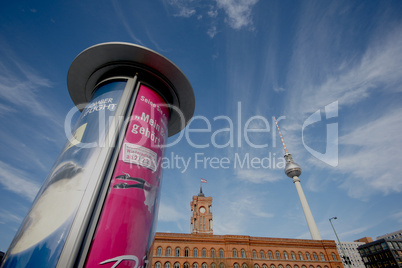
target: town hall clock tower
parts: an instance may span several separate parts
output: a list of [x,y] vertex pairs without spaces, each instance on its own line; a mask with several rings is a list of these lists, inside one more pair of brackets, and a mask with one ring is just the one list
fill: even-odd
[[202,187],[200,187],[200,192],[197,196],[193,196],[191,204],[191,208],[192,214],[191,222],[192,234],[213,234],[212,206],[212,197],[205,197],[202,191]]

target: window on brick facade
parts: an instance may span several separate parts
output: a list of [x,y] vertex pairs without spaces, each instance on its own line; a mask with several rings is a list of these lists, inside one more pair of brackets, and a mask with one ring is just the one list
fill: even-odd
[[256,259],[257,258],[257,254],[255,250],[253,250],[252,255],[253,253],[253,258]]
[[180,265],[177,261],[174,265],[174,268],[180,268]]
[[278,264],[278,268],[282,268],[284,267],[280,264],[279,266]]
[[254,268],[259,268],[259,265],[258,264],[254,264]]
[[161,268],[161,263],[160,262],[156,262],[155,264],[155,268]]
[[260,257],[261,259],[265,259],[265,256],[264,251],[261,250],[260,253]]
[[237,258],[237,250],[235,249],[232,250],[233,256],[235,258]]
[[204,257],[205,259],[206,255],[206,250],[204,247],[202,250],[202,257]]
[[180,248],[176,248],[175,251],[175,256],[178,257],[180,256]]
[[280,255],[279,251],[276,251],[276,259],[280,260]]
[[215,249],[211,249],[211,258],[215,258]]
[[286,268],[291,268],[291,266],[290,265],[286,265]]
[[303,260],[303,256],[301,252],[298,253],[299,257],[299,260]]
[[160,247],[158,247],[157,250],[157,256],[161,256],[162,252],[162,248]]
[[166,256],[171,256],[171,249],[169,246],[166,250]]
[[202,268],[207,268],[207,264],[205,263],[203,263],[202,266]]
[[186,262],[185,264],[184,262],[183,268],[189,268],[190,267],[188,262]]
[[294,267],[292,268],[299,268],[299,266],[298,265],[294,265]]
[[212,263],[211,266],[211,268],[216,268],[216,264],[214,263]]
[[239,264],[238,263],[234,263],[234,268],[239,268]]
[[321,260],[324,261],[325,261],[325,257],[323,253],[320,253]]
[[170,262],[166,262],[164,266],[164,268],[170,268]]
[[306,258],[307,260],[311,260],[310,257],[310,255],[307,251],[306,254]]
[[334,261],[337,261],[336,254],[334,253],[332,253],[332,257]]
[[244,258],[246,257],[245,251],[243,248],[241,251],[241,257]]
[[187,257],[189,256],[189,249],[187,248],[185,248],[184,256]]
[[270,267],[271,268],[276,268],[275,265],[271,264]]
[[288,260],[288,255],[286,251],[282,254],[284,254],[284,259],[287,260]]
[[292,260],[296,260],[296,257],[294,252],[292,250],[291,254]]
[[219,265],[219,268],[225,268],[224,262],[223,264],[222,261]]
[[[198,250],[199,249],[195,248],[193,250],[193,257],[198,257]],[[197,265],[198,265],[198,264],[197,263]],[[198,267],[197,266],[197,268],[198,268]]]
[[314,260],[317,261],[318,261],[318,257],[316,253],[314,251],[313,256]]
[[272,252],[270,251],[268,251],[268,255],[270,260],[274,259],[273,258]]
[[264,264],[263,263],[262,268],[268,268],[266,264]]
[[223,249],[220,249],[219,252],[219,257],[222,258],[224,257],[224,254]]
[[242,266],[242,268],[248,268],[247,264],[245,263],[243,263]]
[[193,267],[192,265],[193,268],[198,268],[198,263],[193,263]]

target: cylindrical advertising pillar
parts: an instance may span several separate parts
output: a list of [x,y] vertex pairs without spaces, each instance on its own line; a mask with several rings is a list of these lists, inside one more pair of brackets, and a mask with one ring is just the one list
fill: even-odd
[[180,69],[167,59],[154,51],[136,45],[125,43],[104,43],[89,48],[76,57],[70,68],[67,81],[71,97],[81,113],[75,127],[68,132],[69,123],[74,116],[74,110],[68,114],[65,125],[69,140],[54,165],[6,254],[2,267],[145,267],[147,263],[147,254],[152,242],[156,226],[162,173],[161,166],[166,139],[182,130],[193,115],[195,102],[191,85]]

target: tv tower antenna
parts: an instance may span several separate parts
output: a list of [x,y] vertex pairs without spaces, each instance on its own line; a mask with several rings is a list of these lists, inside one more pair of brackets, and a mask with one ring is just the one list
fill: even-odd
[[311,236],[313,240],[322,240],[319,232],[310,209],[306,198],[302,189],[299,177],[301,175],[302,171],[301,167],[296,163],[294,161],[291,154],[290,154],[287,149],[277,121],[275,117],[274,118],[284,149],[285,153],[284,157],[286,161],[285,172],[288,177],[292,178],[297,190],[299,197],[303,210],[310,232]]

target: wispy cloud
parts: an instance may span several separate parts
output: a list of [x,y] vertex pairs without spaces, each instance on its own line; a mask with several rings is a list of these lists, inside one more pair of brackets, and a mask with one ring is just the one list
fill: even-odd
[[181,220],[187,220],[187,216],[184,214],[178,211],[176,207],[174,206],[168,205],[164,203],[160,203],[158,218],[158,220],[168,222],[178,222]]
[[236,169],[236,176],[238,179],[250,182],[259,184],[269,182],[273,182],[281,180],[285,178],[284,176],[279,176],[270,170],[268,169]]
[[40,185],[32,180],[29,175],[19,169],[13,167],[1,161],[0,162],[0,183],[3,187],[9,191],[13,192],[29,200],[29,201],[33,201],[40,187]]
[[193,7],[191,7],[191,2],[193,1],[175,0],[167,0],[170,5],[175,7],[177,10],[177,11],[174,15],[174,16],[188,18],[196,14],[196,9]]
[[253,7],[259,0],[216,0],[218,8],[220,8],[224,10],[227,16],[226,21],[232,28],[236,29],[240,29],[244,27],[249,27],[253,25],[252,16],[251,17]]
[[400,164],[402,161],[402,156],[399,151],[402,146],[402,139],[400,135],[402,128],[402,120],[400,115],[402,114],[402,108],[398,108],[380,116],[377,120],[366,122],[340,138],[341,145],[347,146],[345,150],[345,154],[340,157],[339,171],[352,175],[341,185],[347,189],[350,195],[359,198],[364,198],[371,193],[380,192],[387,194],[394,192],[398,193],[402,192],[402,182],[396,174],[402,174],[402,167]]

